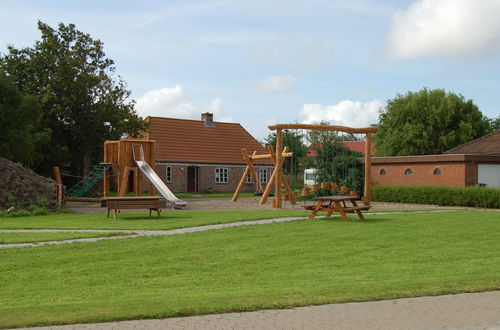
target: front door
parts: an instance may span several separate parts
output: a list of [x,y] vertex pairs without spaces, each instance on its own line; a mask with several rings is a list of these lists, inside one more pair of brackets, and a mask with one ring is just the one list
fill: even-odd
[[198,192],[199,169],[199,168],[200,167],[188,167],[187,174],[187,191],[190,192]]

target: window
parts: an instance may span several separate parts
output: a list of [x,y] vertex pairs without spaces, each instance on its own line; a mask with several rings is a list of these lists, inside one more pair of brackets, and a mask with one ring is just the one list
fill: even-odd
[[387,174],[385,169],[381,169],[379,173],[380,176],[385,176]]
[[435,168],[433,174],[434,175],[441,175],[441,170],[439,168]]
[[245,183],[247,184],[251,184],[253,182],[252,180],[252,176],[250,172],[249,172],[246,179]]
[[259,169],[259,174],[260,182],[265,184],[266,182],[267,184],[267,169]]
[[167,183],[171,183],[172,181],[172,167],[170,166],[166,166],[166,181]]
[[228,183],[228,169],[226,168],[216,168],[215,171],[215,183]]
[[404,175],[410,175],[414,172],[409,168],[407,168],[404,173]]

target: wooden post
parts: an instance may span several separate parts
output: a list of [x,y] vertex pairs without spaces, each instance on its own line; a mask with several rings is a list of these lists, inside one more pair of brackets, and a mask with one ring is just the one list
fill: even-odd
[[55,166],[57,167],[53,167],[53,169],[54,179],[56,183],[57,193],[58,206],[60,207],[64,204],[63,187],[62,180],[59,167]]
[[[277,179],[282,182],[282,183],[285,188],[287,194],[288,194],[290,198],[290,202],[295,205],[295,199],[293,195],[290,187],[282,171],[280,171]],[[270,153],[273,164],[276,166],[275,160],[276,158],[274,149],[270,146],[269,145],[268,149]],[[284,163],[284,160],[289,156],[284,156],[291,154],[292,157],[294,153],[288,153],[288,148],[286,145],[283,149],[283,153],[282,163]]]
[[[149,144],[149,149],[150,155],[147,160],[146,160],[154,171],[157,172],[156,159],[156,155],[158,152],[159,145],[157,145],[154,141]],[[152,196],[156,194],[156,191],[154,186],[150,181],[149,186],[149,195],[151,195]]]
[[276,208],[282,208],[282,199],[281,182],[279,173],[281,173],[282,169],[282,151],[281,153],[282,147],[282,142],[283,134],[281,129],[276,130],[276,149],[278,152],[276,153],[275,170],[278,174],[276,178],[275,179],[275,190]]
[[[259,193],[260,192],[264,191],[257,177],[255,170],[253,166],[251,157],[248,154],[245,148],[244,148],[240,151],[242,151],[243,157],[247,163],[247,165],[242,176],[235,192],[233,196],[232,201],[236,202],[243,187],[247,178],[248,174],[251,174],[253,178],[256,182],[258,189]],[[253,158],[256,155],[256,151],[254,151],[252,155]]]
[[55,180],[57,184],[62,184],[62,179],[60,174],[60,170],[58,166],[54,167],[53,168],[54,180]]
[[103,197],[109,197],[110,183],[110,178],[109,173],[112,169],[112,167],[111,167],[107,169],[104,175],[103,182]]
[[130,168],[129,166],[125,166],[121,174],[121,179],[118,196],[120,197],[124,197],[126,194],[126,192],[128,184],[130,172]]
[[372,151],[371,144],[371,133],[367,133],[366,135],[365,148],[365,179],[364,194],[363,203],[368,206],[370,205],[371,197],[371,149]]
[[141,188],[142,181],[140,169],[136,167],[134,170],[134,187],[136,197],[141,195],[142,186]]

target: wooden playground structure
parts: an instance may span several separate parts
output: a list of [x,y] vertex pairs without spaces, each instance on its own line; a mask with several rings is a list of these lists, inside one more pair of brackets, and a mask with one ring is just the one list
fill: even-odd
[[[362,164],[364,168],[362,187],[364,191],[360,191],[355,187],[360,187],[361,183],[356,183],[354,179],[351,180],[351,189],[345,184],[340,184],[339,178],[329,178],[328,182],[318,182],[310,188],[314,192],[321,189],[325,194],[329,191],[336,196],[329,199],[324,196],[317,196],[318,202],[313,206],[307,206],[306,209],[313,210],[312,218],[319,211],[327,211],[329,216],[333,212],[339,212],[346,221],[345,213],[356,212],[362,220],[361,210],[370,209],[371,191],[371,182],[370,177],[372,148],[373,150],[372,134],[377,131],[377,127],[355,128],[345,126],[298,124],[279,124],[269,126],[270,131],[275,131],[276,137],[275,149],[283,152],[274,152],[273,146],[269,146],[267,154],[258,155],[254,152],[251,156],[245,149],[242,150],[243,158],[247,164],[246,168],[233,197],[233,201],[237,200],[247,177],[250,173],[258,185],[258,191],[262,193],[259,204],[265,204],[274,188],[273,208],[283,208],[283,200],[287,200],[292,204],[296,204],[297,193],[291,186],[284,171],[283,164],[287,158],[293,157],[295,150],[284,141],[284,132],[295,130],[322,132],[331,132],[335,135],[339,133],[351,136],[355,134],[364,135],[364,156]],[[254,167],[254,160],[270,158],[275,167],[265,189],[260,185]],[[301,194],[305,196],[309,196],[309,188],[304,187]],[[364,205],[358,206],[355,200],[361,200]],[[347,207],[345,201],[351,202],[353,206]],[[360,174],[352,173],[353,177]],[[354,163],[359,162],[356,157]]]
[[[104,163],[110,164],[112,169],[118,172],[117,186],[118,190],[118,196],[121,197],[125,196],[129,183],[130,172],[134,170],[134,191],[136,196],[140,196],[142,187],[142,175],[134,160],[134,147],[141,146],[144,152],[144,160],[152,166],[155,164],[156,145],[154,140],[131,139],[113,141],[109,140],[104,142]],[[103,181],[103,197],[109,197],[110,185],[110,173],[106,170]],[[153,185],[149,184],[148,191],[149,195],[155,195],[155,190]]]

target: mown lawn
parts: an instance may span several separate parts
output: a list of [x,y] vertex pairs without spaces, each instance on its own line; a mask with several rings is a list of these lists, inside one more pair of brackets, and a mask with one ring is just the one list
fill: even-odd
[[0,327],[10,327],[162,317],[286,307],[337,302],[360,301],[500,289],[500,212],[476,211],[456,211],[443,213],[420,213],[390,214],[371,216],[365,221],[311,220],[243,227],[165,237],[149,237],[56,246],[0,250]]
[[28,243],[39,242],[54,241],[69,240],[83,238],[107,237],[116,236],[125,236],[130,234],[124,233],[112,233],[114,232],[106,233],[96,233],[74,232],[65,232],[43,233],[22,233],[0,232],[0,244],[7,244]]
[[111,229],[126,229],[135,230],[139,229],[154,230],[163,230],[235,222],[274,218],[301,216],[308,216],[310,211],[298,209],[296,210],[270,210],[248,211],[189,211],[179,210],[162,212],[161,218],[157,218],[154,214],[149,218],[149,211],[133,212],[124,212],[120,213],[116,221],[111,217],[107,218],[105,213],[91,214],[62,213],[39,216],[17,217],[0,217],[0,229]]

